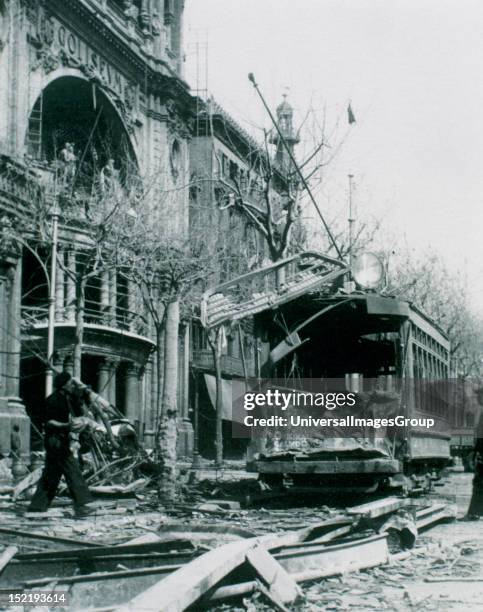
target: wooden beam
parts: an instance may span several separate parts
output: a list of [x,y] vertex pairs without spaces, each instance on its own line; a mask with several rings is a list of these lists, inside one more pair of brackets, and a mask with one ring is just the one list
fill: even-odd
[[266,584],[270,592],[275,598],[283,603],[293,603],[302,595],[301,591],[294,580],[264,547],[257,546],[247,552],[246,557],[247,561],[255,570]]
[[350,515],[362,515],[367,518],[376,518],[395,511],[399,509],[410,505],[414,505],[416,501],[405,498],[389,497],[389,498],[378,500],[364,504],[348,508],[346,512]]
[[[311,546],[305,546],[301,544],[300,550],[283,551],[275,556],[285,567],[289,571],[289,575],[298,583],[320,579],[372,567],[386,563],[389,557],[386,536],[373,536],[340,545],[328,546],[320,546],[317,551]],[[257,590],[257,581],[252,581],[220,587],[209,594],[209,601],[213,602],[249,594]]]
[[120,612],[144,610],[142,612],[182,612],[221,580],[245,561],[247,552],[259,543],[259,538],[254,538],[230,543],[210,551],[174,572],[131,600],[126,604],[115,609]]
[[115,609],[121,612],[132,611],[141,609],[145,612],[181,612],[212,588],[233,570],[245,562],[248,551],[259,545],[264,546],[267,550],[283,548],[284,546],[304,541],[316,526],[311,526],[302,530],[281,534],[269,534],[261,537],[232,542],[207,552],[160,581],[124,605]]
[[14,501],[26,490],[37,483],[42,475],[43,467],[39,467],[32,472],[28,474],[25,478],[18,483],[14,489],[12,494],[12,498]]
[[[0,534],[2,533],[14,536],[18,538],[25,538],[42,541],[47,541],[55,543],[64,544],[86,548],[98,548],[101,544],[68,538],[57,537],[33,532],[0,527]],[[44,554],[48,555],[51,553],[47,552]]]
[[8,546],[2,553],[0,556],[0,574],[15,555],[18,551],[18,548],[14,546]]
[[263,584],[258,581],[257,584],[257,590],[263,594],[270,603],[273,608],[279,612],[291,612],[284,605],[282,601],[278,598],[275,592],[271,589],[267,589]]

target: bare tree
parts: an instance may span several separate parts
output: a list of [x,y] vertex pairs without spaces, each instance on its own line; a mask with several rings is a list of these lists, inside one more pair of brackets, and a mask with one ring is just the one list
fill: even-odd
[[[158,384],[156,399],[156,421],[155,450],[161,464],[159,487],[160,498],[171,502],[177,495],[176,457],[177,435],[177,418],[179,326],[182,320],[188,321],[193,315],[193,303],[197,301],[210,279],[219,273],[219,266],[223,264],[222,250],[211,219],[202,217],[189,234],[187,225],[175,222],[180,217],[175,192],[162,192],[147,180],[145,188],[139,197],[136,209],[137,215],[131,227],[129,243],[123,250],[123,271],[137,287],[150,318],[156,338],[156,364]],[[160,224],[157,215],[161,215],[164,222]],[[190,188],[184,185],[180,190]]]
[[57,265],[75,286],[75,340],[73,348],[73,371],[75,376],[80,378],[86,306],[86,288],[91,281],[111,272],[115,273],[119,267],[118,257],[119,249],[129,231],[132,184],[136,181],[136,170],[126,165],[122,176],[111,158],[102,168],[97,162],[97,154],[92,151],[92,164],[84,169],[76,164],[75,159],[56,159],[42,177],[41,182],[43,197],[36,200],[33,227],[33,237],[46,246],[52,244],[52,215],[55,207],[59,218],[61,243],[75,242],[75,265],[67,265],[61,255],[57,255]]
[[448,335],[451,343],[451,355],[456,375],[465,377],[481,375],[483,351],[483,322],[473,309],[470,298],[467,277],[460,272],[450,271],[437,253],[430,250],[417,255],[403,246],[396,255],[394,248],[384,253],[388,271],[386,292],[390,294],[407,300],[414,304],[433,319]]
[[245,216],[245,223],[252,225],[264,239],[269,259],[273,262],[278,261],[286,256],[290,250],[295,248],[295,233],[298,229],[297,240],[302,242],[302,228],[297,225],[300,211],[298,205],[299,186],[297,180],[284,173],[272,160],[268,148],[268,133],[265,133],[265,152],[260,150],[252,152],[247,157],[250,162],[249,167],[242,177],[236,174],[232,176],[232,190],[226,189],[224,198],[220,200],[220,211],[233,207]]

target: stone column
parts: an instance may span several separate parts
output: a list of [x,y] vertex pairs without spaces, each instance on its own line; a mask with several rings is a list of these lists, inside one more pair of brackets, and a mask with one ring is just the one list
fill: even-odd
[[172,30],[174,19],[173,7],[172,7],[174,0],[169,0],[168,5],[168,10],[164,11],[164,19],[165,31],[166,47],[172,51]]
[[161,58],[165,50],[166,42],[165,29],[163,24],[164,20],[164,0],[153,0],[152,13],[152,27],[154,38],[154,52],[157,58]]
[[142,399],[143,403],[143,416],[144,430],[151,430],[153,418],[152,411],[152,375],[153,367],[152,358],[150,358],[146,365],[143,375],[143,395]]
[[[55,284],[56,282],[55,301],[55,322],[62,322],[64,319],[64,270],[62,266],[57,263],[56,272],[56,277]],[[63,257],[64,253],[59,246],[58,255],[58,259],[63,262]]]
[[6,379],[5,384],[6,397],[0,400],[0,452],[6,456],[10,453],[12,440],[15,439],[15,451],[19,457],[16,462],[16,477],[27,471],[25,466],[29,464],[30,448],[30,422],[19,394],[21,343],[20,335],[21,331],[21,291],[22,265],[21,258],[11,260],[10,264],[6,271],[5,297],[6,297],[6,337],[4,345],[7,351],[5,362]]
[[156,354],[153,359],[151,370],[150,384],[151,404],[151,412],[150,429],[155,430],[157,426],[157,413],[158,407],[157,394],[158,386],[160,382],[157,375],[158,367],[158,362],[157,364],[158,357]]
[[100,363],[98,370],[98,392],[104,399],[109,400],[108,395],[109,368],[107,361],[104,358]]
[[7,267],[0,262],[0,397],[6,395],[6,375],[8,348],[8,303],[9,297],[7,285],[8,284],[7,275]]
[[140,423],[140,435],[144,432],[146,419],[145,400],[145,381],[146,367],[142,366],[137,369],[138,385],[137,384],[138,394],[137,398],[138,408],[138,416]]
[[62,371],[64,367],[64,364],[65,356],[60,352],[55,351],[53,357],[53,367],[58,371]]
[[65,357],[64,362],[64,370],[68,372],[69,374],[73,375],[73,354],[69,354]]
[[19,391],[19,378],[21,342],[20,337],[21,332],[20,328],[21,310],[21,276],[22,272],[21,261],[17,260],[8,270],[9,299],[8,308],[8,349],[6,369],[7,377],[6,385],[7,389],[7,395],[20,401],[18,397]]
[[75,251],[70,249],[67,253],[67,266],[70,272],[66,277],[66,309],[65,314],[68,321],[73,323],[75,319],[75,304],[76,294],[74,276],[75,278],[76,258]]
[[124,411],[126,418],[134,422],[140,423],[140,418],[138,403],[139,399],[139,394],[138,367],[133,363],[129,363],[126,372],[126,387]]
[[151,18],[149,0],[141,0],[141,7],[139,17],[140,25],[142,30],[144,34],[150,34]]
[[10,304],[12,277],[10,270],[10,265],[6,262],[1,262],[0,273],[0,350],[1,348],[0,358],[0,451],[3,455],[8,456],[11,449],[10,431],[11,425],[10,421],[9,398],[9,362],[10,338],[9,333],[10,311]]
[[117,368],[119,363],[117,359],[113,358],[106,359],[108,369],[108,373],[107,392],[105,397],[111,404],[116,405],[116,376]]

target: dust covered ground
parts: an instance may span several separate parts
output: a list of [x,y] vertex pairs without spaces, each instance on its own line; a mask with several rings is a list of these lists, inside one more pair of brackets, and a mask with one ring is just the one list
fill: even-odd
[[[50,536],[113,546],[149,536],[168,538],[192,539],[195,547],[202,551],[237,538],[303,528],[341,514],[341,505],[330,498],[323,498],[304,505],[304,500],[271,500],[264,504],[258,500],[255,507],[244,508],[236,502],[223,504],[223,499],[229,500],[235,491],[242,492],[241,498],[256,497],[255,483],[234,472],[221,482],[211,479],[187,491],[182,502],[169,508],[159,508],[154,493],[144,493],[122,499],[100,499],[95,502],[96,514],[84,520],[74,519],[68,499],[57,499],[48,513],[31,520],[22,514],[20,505],[12,503],[5,494],[0,501],[1,528],[26,532],[34,532]],[[289,609],[302,611],[345,610],[371,611],[380,610],[483,610],[483,572],[481,568],[483,553],[483,522],[456,522],[438,525],[419,535],[415,547],[384,566],[303,584],[304,600]],[[471,474],[451,473],[443,486],[435,489],[430,501],[446,501],[457,504],[460,518],[466,511],[471,493]],[[212,610],[274,610],[261,595],[254,595],[236,603],[213,606]],[[18,545],[22,551],[45,550],[45,545],[0,532],[0,542],[3,547],[13,544]],[[55,541],[48,546],[56,548]]]
[[[305,601],[291,609],[303,611],[333,611],[356,610],[360,612],[371,612],[379,610],[408,611],[481,611],[483,607],[483,521],[463,522],[459,521],[438,525],[420,535],[414,548],[407,553],[407,558],[368,570],[322,580],[303,587]],[[464,516],[470,500],[472,474],[451,473],[443,487],[438,487],[431,496],[436,501],[445,500],[457,504],[459,517]],[[264,604],[261,597],[256,596],[240,607],[220,606],[216,610],[247,610],[251,612],[275,609]]]

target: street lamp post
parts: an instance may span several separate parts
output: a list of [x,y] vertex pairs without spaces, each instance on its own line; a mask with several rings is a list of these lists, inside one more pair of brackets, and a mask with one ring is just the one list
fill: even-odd
[[[50,282],[48,317],[47,352],[47,359],[49,364],[52,365],[54,349],[55,319],[56,289],[57,259],[58,237],[58,231],[59,211],[56,198],[54,198],[54,204],[52,210],[52,242],[51,259]],[[51,395],[53,388],[53,371],[51,367],[47,367],[45,390],[46,396]]]

